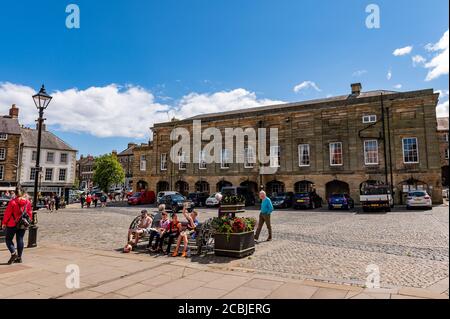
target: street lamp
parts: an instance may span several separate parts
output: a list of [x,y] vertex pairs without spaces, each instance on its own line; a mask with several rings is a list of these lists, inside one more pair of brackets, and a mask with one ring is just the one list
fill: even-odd
[[47,94],[43,84],[40,90],[33,98],[34,102],[39,113],[38,121],[38,132],[37,149],[35,171],[34,189],[33,200],[33,217],[32,224],[29,229],[28,243],[28,247],[37,247],[37,212],[38,190],[38,186],[39,178],[41,170],[40,163],[41,146],[42,126],[44,121],[43,114],[44,116],[44,111],[48,106],[53,97]]

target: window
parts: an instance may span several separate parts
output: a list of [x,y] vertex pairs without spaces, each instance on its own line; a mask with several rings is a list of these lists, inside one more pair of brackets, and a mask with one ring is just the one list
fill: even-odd
[[343,164],[343,155],[342,142],[334,142],[329,144],[330,160],[330,165],[333,166],[342,166]]
[[205,151],[200,151],[199,154],[199,169],[206,169],[206,162]]
[[47,152],[47,157],[46,162],[49,163],[53,163],[54,161],[54,153],[52,152]]
[[308,144],[302,144],[298,145],[299,166],[301,167],[305,167],[310,166],[310,145]]
[[448,143],[449,141],[449,135],[450,134],[446,133],[444,135],[444,141]]
[[223,149],[221,153],[221,169],[228,169],[230,167],[229,158],[229,150],[225,149]]
[[270,149],[270,167],[280,167],[280,146],[271,146]]
[[403,148],[403,155],[404,163],[407,164],[411,164],[418,163],[419,161],[417,140],[416,136],[411,138],[403,138],[402,142]]
[[449,157],[449,148],[448,148],[446,149],[445,150],[445,159],[447,159],[448,161]]
[[0,140],[7,140],[8,139],[8,135],[5,133],[0,133]]
[[46,168],[45,173],[45,181],[52,181],[53,179],[53,168]]
[[0,160],[5,160],[6,158],[6,149],[4,148],[0,148]]
[[375,115],[365,115],[362,117],[362,121],[364,124],[373,123],[377,122],[377,116]]
[[65,168],[61,168],[60,170],[59,168],[59,181],[65,181],[66,179],[66,170]]
[[37,151],[32,151],[32,161],[36,161],[37,155]]
[[3,180],[4,178],[4,165],[0,165],[0,180]]
[[249,147],[244,150],[244,168],[253,168],[256,161],[254,149],[251,147]]
[[66,164],[68,159],[68,154],[66,153],[61,153],[60,156],[60,163],[62,164]]
[[377,165],[378,163],[378,141],[376,140],[368,140],[364,141],[364,155],[365,165]]
[[35,180],[36,176],[37,169],[35,168],[31,168],[30,173],[30,180],[33,181]]
[[180,170],[186,170],[187,166],[186,161],[186,153],[180,150],[178,154],[179,171]]
[[145,155],[141,155],[140,158],[140,171],[146,171],[146,157]]
[[163,153],[165,154],[161,154],[160,165],[160,170],[162,171],[166,171],[167,169],[167,153]]

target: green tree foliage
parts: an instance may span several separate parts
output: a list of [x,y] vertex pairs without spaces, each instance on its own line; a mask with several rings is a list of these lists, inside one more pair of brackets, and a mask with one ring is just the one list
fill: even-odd
[[116,156],[112,154],[108,154],[97,157],[95,160],[93,179],[94,183],[99,186],[102,191],[108,192],[110,186],[116,184],[123,183],[125,179],[125,173]]

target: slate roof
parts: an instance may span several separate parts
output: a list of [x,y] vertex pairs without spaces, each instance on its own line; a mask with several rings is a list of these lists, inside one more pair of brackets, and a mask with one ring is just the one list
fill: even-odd
[[440,131],[448,131],[449,129],[449,119],[448,117],[445,117],[441,118],[437,118],[437,130]]
[[138,145],[133,145],[131,146],[125,150],[117,154],[119,156],[128,156],[133,155],[133,149]]
[[[41,147],[44,149],[62,150],[71,151],[78,151],[73,148],[65,142],[51,132],[43,130],[42,132]],[[29,147],[36,148],[37,146],[37,141],[38,131],[35,129],[25,128],[21,128],[22,140],[25,147]]]
[[18,119],[14,119],[9,117],[0,117],[0,133],[3,133],[15,135],[20,135],[21,133],[21,129],[19,124]]

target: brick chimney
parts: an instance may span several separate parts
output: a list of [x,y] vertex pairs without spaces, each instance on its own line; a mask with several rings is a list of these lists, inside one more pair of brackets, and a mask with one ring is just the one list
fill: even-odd
[[130,148],[135,146],[138,144],[130,142],[129,144],[128,142],[128,148]]
[[17,108],[15,104],[12,104],[12,105],[9,111],[9,116],[14,119],[17,119],[19,115],[19,108]]
[[361,83],[355,83],[351,84],[351,94],[354,95],[359,95],[361,93],[362,87]]

